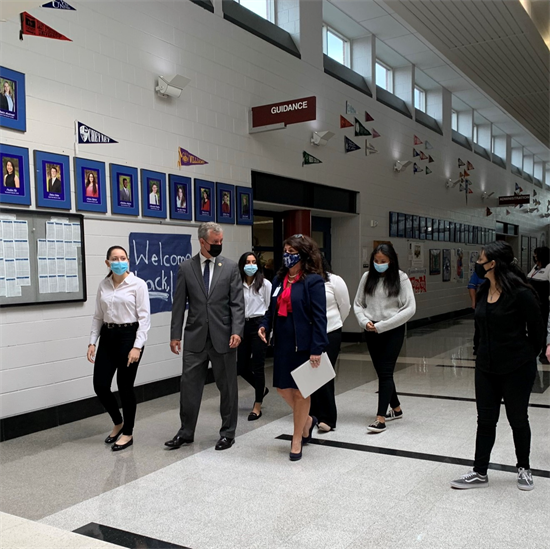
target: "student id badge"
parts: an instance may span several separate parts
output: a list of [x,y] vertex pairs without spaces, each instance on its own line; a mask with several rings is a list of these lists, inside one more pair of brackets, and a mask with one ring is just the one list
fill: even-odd
[[282,285],[279,285],[274,292],[272,297],[277,297],[279,294],[282,287]]

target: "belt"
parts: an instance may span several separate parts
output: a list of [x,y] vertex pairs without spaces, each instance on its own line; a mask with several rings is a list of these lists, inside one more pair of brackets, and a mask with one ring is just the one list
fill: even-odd
[[255,316],[253,317],[245,318],[245,321],[248,322],[254,320],[260,320],[264,317],[262,316]]
[[137,327],[139,326],[139,322],[134,322],[132,323],[119,324],[111,323],[104,323],[104,325],[102,325],[108,329],[117,329],[124,328]]

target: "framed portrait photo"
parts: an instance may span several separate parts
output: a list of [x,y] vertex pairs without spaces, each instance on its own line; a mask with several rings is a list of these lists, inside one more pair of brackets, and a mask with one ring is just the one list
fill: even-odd
[[77,202],[77,210],[103,213],[107,212],[105,164],[97,161],[75,157],[74,160],[74,173]]
[[217,222],[220,223],[235,224],[235,186],[218,182],[216,185],[217,199]]
[[28,149],[9,145],[0,144],[0,164],[2,171],[0,182],[0,203],[10,204],[31,205],[30,186],[29,153]]
[[141,171],[142,212],[143,217],[167,218],[166,175],[162,173],[143,169]]
[[115,164],[110,164],[111,200],[111,210],[113,214],[131,215],[138,216],[139,212],[138,181],[138,170],[132,167]]
[[398,225],[398,216],[397,212],[389,212],[389,236],[392,237],[397,237],[397,233],[398,233],[397,229]]
[[215,184],[212,182],[200,179],[195,179],[194,183],[195,191],[195,221],[207,222],[215,220]]
[[42,151],[35,151],[35,171],[36,175],[35,179],[37,202],[37,207],[66,209],[71,210],[70,177],[69,157],[65,155],[54,154]]
[[3,127],[24,132],[26,131],[26,105],[25,74],[0,66],[0,127]]
[[252,188],[238,186],[237,189],[237,224],[244,225],[253,225],[253,193]]
[[193,210],[192,201],[192,178],[169,174],[169,182],[170,218],[180,220],[192,221]]

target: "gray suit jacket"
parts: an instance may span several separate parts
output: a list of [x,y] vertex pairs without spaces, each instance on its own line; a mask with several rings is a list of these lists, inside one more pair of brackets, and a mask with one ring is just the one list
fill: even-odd
[[184,261],[179,268],[175,293],[173,301],[171,324],[171,340],[181,340],[186,303],[190,304],[185,329],[184,349],[193,352],[201,352],[204,348],[209,334],[214,348],[219,353],[226,353],[230,351],[229,344],[230,336],[234,334],[242,337],[245,323],[245,314],[242,281],[236,263],[221,256],[212,259],[214,270],[208,296],[205,289],[201,269],[199,253],[190,260]]

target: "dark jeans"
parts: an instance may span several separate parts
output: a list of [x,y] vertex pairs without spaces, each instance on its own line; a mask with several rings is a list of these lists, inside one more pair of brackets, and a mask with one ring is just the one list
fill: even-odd
[[385,416],[388,410],[388,404],[393,409],[400,405],[395,386],[393,375],[397,359],[401,350],[403,344],[405,333],[405,324],[392,330],[379,334],[375,332],[366,332],[366,341],[373,364],[379,379],[379,386],[378,405],[377,416]]
[[262,403],[263,401],[265,386],[265,372],[264,368],[267,345],[258,337],[258,330],[261,323],[262,317],[259,317],[246,320],[243,338],[237,350],[237,366],[238,374],[250,384],[255,390],[255,402]]
[[484,372],[476,368],[475,373],[475,381],[476,403],[478,419],[474,465],[474,471],[483,475],[487,474],[491,451],[496,437],[496,428],[499,417],[502,399],[504,402],[507,418],[512,429],[517,461],[517,467],[530,468],[529,458],[531,434],[528,416],[528,407],[529,399],[536,375],[536,361],[530,361],[519,368],[510,373],[502,375]]
[[[332,428],[336,428],[337,415],[337,411],[335,399],[335,380],[333,379],[326,384],[311,395],[311,402],[310,415],[316,417],[319,422],[324,422]],[[336,364],[340,350],[342,337],[342,330],[341,328],[328,333],[329,344],[326,351],[334,368]]]
[[137,405],[133,387],[139,363],[143,354],[143,349],[138,361],[127,367],[128,355],[134,344],[137,327],[117,328],[109,329],[104,326],[101,331],[95,361],[93,377],[94,390],[100,401],[110,416],[115,426],[123,422],[123,418],[119,410],[118,402],[110,389],[115,372],[117,373],[117,383],[124,416],[123,434],[130,436],[133,432]]

